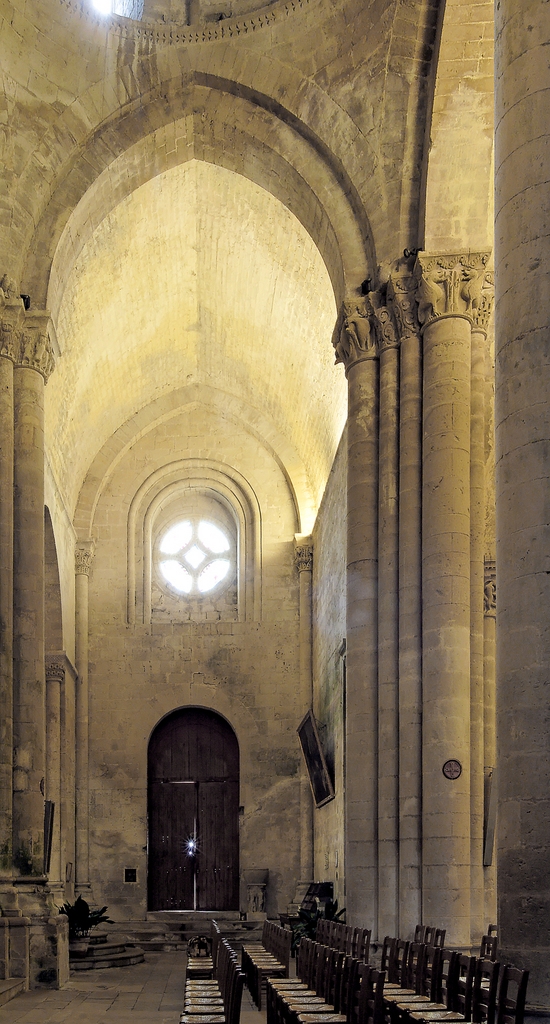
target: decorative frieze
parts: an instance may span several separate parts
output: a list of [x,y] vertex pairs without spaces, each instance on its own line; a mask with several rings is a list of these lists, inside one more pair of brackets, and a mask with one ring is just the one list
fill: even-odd
[[484,290],[487,275],[486,266],[490,256],[488,252],[463,253],[443,255],[420,252],[417,256],[414,273],[417,284],[416,291],[416,301],[418,305],[418,318],[422,329],[434,320],[447,316],[463,316],[473,321],[486,306],[487,301]]
[[311,572],[313,567],[313,546],[310,544],[302,544],[295,547],[294,563],[298,571],[298,572],[307,571]]
[[92,541],[78,545],[75,549],[75,574],[89,576],[93,559],[94,551],[94,545]]
[[357,362],[378,357],[378,350],[376,332],[371,322],[372,311],[369,315],[366,298],[355,298],[344,303],[343,310],[343,322],[340,330],[336,332],[336,339],[334,343],[336,357],[335,362],[344,364],[346,371]]
[[484,615],[490,617],[496,617],[496,564],[494,560],[489,559],[485,559],[484,566]]

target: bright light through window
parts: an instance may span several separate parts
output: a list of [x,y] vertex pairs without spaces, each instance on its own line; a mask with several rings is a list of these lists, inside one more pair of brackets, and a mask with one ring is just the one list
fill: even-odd
[[[200,521],[184,520],[174,525],[161,537],[158,547],[160,557],[157,565],[165,581],[180,594],[206,594],[218,586],[229,574],[232,562],[230,557],[231,543],[224,531],[209,521],[200,519]],[[226,554],[226,558],[220,558],[219,554]]]
[[112,14],[112,0],[92,0],[93,6],[96,11],[101,14],[106,16]]

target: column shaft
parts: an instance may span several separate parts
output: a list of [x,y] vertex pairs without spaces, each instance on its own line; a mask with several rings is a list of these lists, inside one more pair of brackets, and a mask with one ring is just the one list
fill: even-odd
[[46,667],[46,745],[47,753],[46,776],[46,798],[54,804],[53,830],[49,876],[50,882],[61,883],[62,878],[61,851],[61,695],[64,678],[64,669],[59,663],[48,659]]
[[12,785],[13,731],[13,455],[14,433],[13,380],[13,360],[0,354],[0,874],[12,875]]
[[378,936],[398,934],[399,878],[399,701],[398,611],[399,525],[398,512],[399,464],[398,442],[399,432],[399,351],[397,345],[380,344],[380,418],[379,441],[378,594],[378,770],[378,873],[379,909]]
[[399,765],[400,873],[399,884],[400,908],[400,934],[410,934],[421,920],[422,910],[421,890],[422,882],[422,596],[421,588],[422,570],[421,524],[422,520],[421,490],[422,468],[422,356],[420,334],[411,333],[401,340],[400,425],[399,566],[399,720],[400,724]]
[[485,536],[485,353],[487,342],[486,334],[473,325],[471,337],[471,385],[470,514],[470,746],[471,800],[470,808],[471,838],[471,942],[478,944],[485,929],[484,918],[483,836],[484,792],[484,570]]
[[550,298],[548,275],[550,263],[550,237],[547,212],[550,204],[548,108],[550,91],[546,54],[550,35],[550,6],[537,0],[504,0],[495,6],[496,48],[495,242],[496,304],[497,602],[497,716],[499,810],[497,822],[498,845],[499,957],[530,969],[528,1001],[550,1008],[550,781],[549,704],[550,626],[550,348],[549,344]]
[[349,389],[348,450],[347,573],[347,725],[346,752],[347,764],[353,767],[346,782],[346,903],[351,923],[376,921],[378,916],[377,867],[378,744],[377,593],[378,559],[377,543],[378,469],[378,360],[371,358],[355,362],[347,370]]
[[75,724],[76,742],[75,786],[76,794],[76,851],[75,886],[77,893],[89,890],[89,784],[88,780],[89,764],[88,650],[89,642],[88,624],[89,608],[88,601],[89,580],[88,576],[91,560],[90,546],[77,549],[76,556],[75,596],[76,640],[75,658],[78,675],[76,683],[76,720]]
[[[423,585],[423,918],[447,929],[448,942],[467,947],[470,942],[470,774],[469,770],[470,578],[470,321],[464,316],[443,315],[428,322],[424,328],[422,573]],[[463,769],[459,778],[449,779],[443,775],[442,767],[449,758],[458,761]]]
[[41,874],[43,870],[44,789],[45,781],[45,680],[44,657],[44,379],[37,369],[20,365],[15,368],[14,383],[15,446],[14,455],[14,742],[13,851],[14,862],[21,874]]
[[[301,707],[303,715],[312,706],[313,698],[312,645],[312,565],[313,551],[310,538],[297,538],[299,542],[294,555],[299,574],[299,617],[300,629],[299,642]],[[306,768],[302,763],[300,781],[300,880],[313,880],[314,874],[313,837],[313,800]]]

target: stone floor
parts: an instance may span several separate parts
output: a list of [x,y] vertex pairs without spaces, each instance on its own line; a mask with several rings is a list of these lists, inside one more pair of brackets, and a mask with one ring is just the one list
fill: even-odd
[[[178,1024],[183,998],[183,985],[185,954],[181,952],[146,953],[145,962],[134,966],[93,971],[85,976],[72,973],[70,982],[64,989],[56,991],[36,990],[24,993],[0,1008],[0,1024]],[[264,1024],[265,1014],[259,1014],[245,989],[240,1024]]]

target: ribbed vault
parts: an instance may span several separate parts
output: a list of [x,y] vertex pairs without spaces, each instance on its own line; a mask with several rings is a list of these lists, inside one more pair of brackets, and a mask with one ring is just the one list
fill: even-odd
[[[307,529],[320,500],[345,419],[345,380],[334,364],[331,340],[336,310],[330,279],[318,249],[296,217],[272,195],[237,173],[194,159],[144,182],[106,215],[86,241],[66,278],[56,326],[62,355],[47,392],[46,430],[51,466],[71,513],[88,469],[101,447],[138,412],[178,389],[200,384],[214,390],[222,407],[224,394],[234,416],[235,400],[262,414],[257,419],[270,425],[270,446],[291,449],[306,470],[301,512]],[[287,452],[275,452],[285,466]]]

